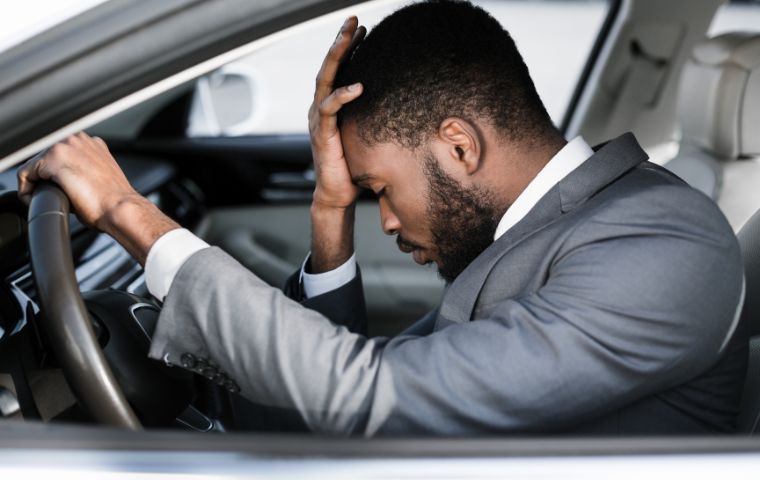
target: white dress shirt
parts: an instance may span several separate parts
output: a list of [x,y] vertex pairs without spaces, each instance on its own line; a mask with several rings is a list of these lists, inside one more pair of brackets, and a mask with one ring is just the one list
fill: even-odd
[[582,137],[578,136],[568,143],[557,153],[550,160],[526,187],[507,210],[500,221],[495,232],[494,241],[499,238],[527,215],[543,196],[560,181],[579,166],[594,153],[590,146],[586,143]]
[[[507,210],[499,222],[494,237],[495,241],[528,214],[531,210],[546,193],[594,153],[589,145],[579,136],[570,141],[548,162]],[[198,251],[210,247],[207,243],[185,229],[176,229],[165,234],[157,240],[150,250],[145,265],[146,283],[148,290],[154,297],[163,300],[167,294],[174,278],[181,267],[188,258]],[[351,281],[356,276],[357,266],[355,253],[344,264],[331,271],[313,275],[304,271],[309,257],[302,263],[301,274],[304,294],[308,298],[323,294],[336,289]]]

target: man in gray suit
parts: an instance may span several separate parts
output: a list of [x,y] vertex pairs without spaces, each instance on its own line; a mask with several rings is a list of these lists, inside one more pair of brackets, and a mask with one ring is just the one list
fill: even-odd
[[[19,174],[20,194],[27,197],[38,179],[53,179],[65,189],[81,218],[114,236],[145,264],[149,291],[165,301],[149,355],[192,370],[213,371],[220,384],[260,404],[297,411],[311,429],[324,432],[372,434],[472,434],[495,432],[675,433],[732,431],[746,366],[747,340],[737,315],[742,303],[743,281],[739,249],[730,227],[713,202],[649,161],[631,134],[624,134],[594,151],[579,137],[567,143],[550,121],[511,38],[492,17],[464,2],[432,2],[405,7],[380,23],[366,39],[355,18],[347,20],[323,64],[309,118],[317,181],[312,207],[312,253],[303,270],[289,283],[288,295],[269,286],[217,248],[212,248],[179,227],[131,189],[101,140],[76,135],[24,167]],[[449,283],[440,307],[395,339],[364,337],[360,276],[353,255],[353,212],[359,186],[372,189],[378,196],[383,229],[420,263],[434,262]]]

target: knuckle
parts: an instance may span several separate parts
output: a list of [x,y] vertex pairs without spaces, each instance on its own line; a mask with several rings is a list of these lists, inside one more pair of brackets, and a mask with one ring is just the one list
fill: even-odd
[[326,108],[328,109],[336,102],[337,98],[336,92],[332,92],[330,95],[323,99],[319,106],[322,108]]
[[311,138],[311,142],[317,149],[322,148],[326,146],[326,144],[325,140],[321,135],[316,132],[315,133]]
[[67,144],[63,142],[61,142],[54,145],[49,149],[47,157],[54,157],[62,155],[66,148]]
[[54,145],[50,148],[49,153],[51,157],[58,157],[66,154],[69,149],[69,143],[61,142]]

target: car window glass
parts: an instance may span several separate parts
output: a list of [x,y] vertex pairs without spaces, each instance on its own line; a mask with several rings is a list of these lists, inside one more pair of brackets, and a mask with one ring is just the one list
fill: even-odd
[[[213,136],[232,136],[279,133],[307,133],[306,115],[313,96],[314,78],[327,49],[332,42],[340,21],[316,23],[224,67],[198,80],[187,132],[190,137]],[[608,9],[607,0],[477,0],[473,2],[491,13],[512,35],[525,59],[537,89],[556,124],[560,123]],[[370,28],[387,15],[409,2],[395,0],[358,5],[354,12],[362,24]]]

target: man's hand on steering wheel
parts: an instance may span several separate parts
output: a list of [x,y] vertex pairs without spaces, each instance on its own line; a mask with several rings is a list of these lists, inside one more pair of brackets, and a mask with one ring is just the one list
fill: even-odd
[[101,229],[105,220],[121,202],[140,196],[131,186],[102,139],[90,136],[83,132],[72,136],[36,156],[17,171],[19,197],[28,204],[35,186],[39,181],[51,181],[59,185],[68,196],[76,213],[83,222]]
[[36,156],[18,170],[18,193],[22,200],[29,203],[36,184],[43,181],[51,181],[59,185],[70,200],[73,210],[82,222],[106,232],[122,244],[140,263],[144,264],[149,249],[161,235],[180,226],[163,214],[149,201],[134,190],[101,138],[90,136],[83,132],[72,136]]

